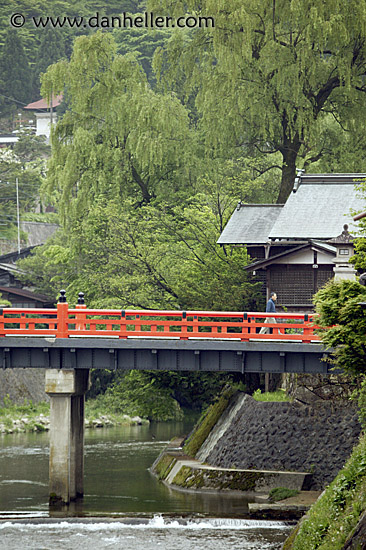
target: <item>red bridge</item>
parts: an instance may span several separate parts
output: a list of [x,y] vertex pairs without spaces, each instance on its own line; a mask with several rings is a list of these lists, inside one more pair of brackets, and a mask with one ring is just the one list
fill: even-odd
[[[289,313],[269,314],[257,312],[177,311],[88,309],[83,302],[83,294],[79,293],[79,304],[70,309],[62,290],[56,309],[26,309],[8,308],[0,309],[0,368],[88,369],[93,368],[103,369],[194,370],[236,372],[315,372],[327,374],[333,366],[323,359],[330,353],[321,346],[315,315]],[[263,327],[267,328],[266,333],[260,332]]]

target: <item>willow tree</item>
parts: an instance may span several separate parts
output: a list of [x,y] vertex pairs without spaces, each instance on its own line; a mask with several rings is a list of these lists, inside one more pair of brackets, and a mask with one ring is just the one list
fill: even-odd
[[145,75],[133,56],[117,55],[114,41],[110,34],[97,33],[89,37],[78,37],[70,61],[63,60],[50,66],[43,78],[43,93],[49,97],[53,93],[64,93],[68,107],[52,135],[52,158],[50,162],[48,176],[48,190],[56,194],[61,213],[71,219],[81,218],[96,198],[102,196],[109,200],[122,200],[132,196],[137,204],[149,203],[154,196],[172,193],[182,179],[177,177],[177,173],[188,166],[190,136],[187,111],[173,94],[157,94],[151,90]]
[[364,76],[366,72],[366,4],[357,0],[322,0],[233,0],[229,2],[213,0],[188,0],[173,2],[169,0],[151,0],[149,8],[167,15],[181,16],[188,10],[196,16],[210,16],[214,18],[214,27],[180,31],[176,30],[175,37],[167,49],[157,56],[156,65],[171,81],[176,75],[180,80],[185,73],[187,90],[197,90],[196,101],[205,131],[208,146],[223,152],[230,147],[242,150],[249,145],[267,153],[280,152],[282,156],[282,178],[278,201],[283,202],[291,191],[299,156],[317,160],[321,154],[321,145],[316,138],[324,116],[331,114],[337,121],[339,132],[358,130],[364,126],[366,110],[365,94],[366,84]]

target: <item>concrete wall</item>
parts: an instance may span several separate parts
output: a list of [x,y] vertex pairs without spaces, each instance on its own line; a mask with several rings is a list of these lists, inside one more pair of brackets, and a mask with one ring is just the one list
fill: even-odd
[[25,399],[30,400],[34,403],[36,403],[50,399],[45,392],[45,369],[0,369],[0,405],[3,401],[4,397],[8,395],[13,402],[17,404],[23,404]]

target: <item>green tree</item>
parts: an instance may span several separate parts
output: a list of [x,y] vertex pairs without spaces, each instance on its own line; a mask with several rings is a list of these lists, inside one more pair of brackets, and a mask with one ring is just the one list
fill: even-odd
[[6,33],[5,40],[0,59],[0,91],[2,102],[2,114],[10,113],[14,114],[17,108],[29,102],[31,98],[31,73],[26,54],[24,50],[21,38],[15,29],[10,28]]
[[0,231],[2,240],[16,240],[17,206],[16,179],[18,183],[19,206],[21,214],[25,212],[33,210],[39,195],[39,191],[42,181],[40,166],[37,162],[26,162],[26,160],[9,149],[2,149],[0,153],[0,219],[1,227]]
[[43,79],[43,90],[45,94],[60,93],[66,88],[70,107],[58,124],[52,140],[53,153],[49,168],[48,180],[50,191],[59,193],[59,206],[62,214],[69,217],[69,221],[84,216],[96,197],[103,195],[109,199],[122,200],[128,196],[134,195],[137,202],[147,203],[159,193],[170,193],[175,190],[178,172],[186,170],[190,139],[187,113],[173,94],[163,95],[154,93],[149,87],[145,76],[133,57],[116,55],[114,42],[110,34],[97,33],[89,37],[77,38],[70,62],[62,61],[50,67]]
[[32,71],[32,98],[34,101],[40,97],[40,75],[45,72],[50,65],[56,62],[60,59],[66,57],[65,40],[65,34],[61,29],[49,27],[42,31],[42,33],[37,54],[37,59]]
[[314,0],[299,1],[235,0],[229,3],[219,3],[209,0],[172,3],[166,0],[151,0],[148,8],[165,14],[182,15],[188,10],[198,16],[214,17],[214,27],[195,30],[190,41],[187,30],[177,32],[165,50],[156,55],[155,66],[170,83],[185,74],[187,93],[197,89],[196,103],[204,129],[208,152],[216,151],[231,155],[236,151],[254,147],[267,154],[281,153],[281,187],[277,202],[285,202],[292,188],[297,163],[305,153],[304,163],[309,159],[315,160],[323,154],[322,141],[318,138],[324,117],[330,113],[337,123],[338,133],[345,129],[354,130],[365,123],[365,88],[364,76],[366,68],[365,29],[366,6],[356,0],[346,3],[339,0],[327,0],[321,3]]
[[40,170],[45,170],[45,160],[50,154],[50,146],[46,144],[45,136],[38,136],[24,132],[19,134],[19,138],[12,149],[22,164],[22,168],[25,169],[30,162],[32,166],[38,166]]
[[121,380],[113,384],[106,392],[106,398],[112,402],[112,406],[119,412],[124,412],[131,415],[139,415],[150,420],[165,421],[182,419],[183,414],[178,403],[173,397],[171,389],[167,386],[163,386],[154,375],[148,371],[138,371],[132,370],[125,374]]
[[[117,45],[117,50],[119,54],[124,55],[131,53],[135,54],[145,73],[151,86],[156,85],[156,81],[152,66],[152,63],[155,50],[159,47],[164,47],[165,43],[170,39],[172,32],[169,28],[151,30],[147,28],[128,27],[123,29],[116,29],[113,34]],[[134,14],[135,17],[143,14]]]
[[332,280],[323,287],[314,297],[316,311],[319,315],[318,323],[322,328],[321,337],[326,346],[333,349],[332,359],[336,367],[355,375],[366,374],[366,317],[364,309],[360,304],[366,301],[366,287],[362,286],[357,282],[348,280],[337,282]]
[[99,199],[90,209],[89,214],[73,226],[73,232],[60,234],[28,258],[17,263],[26,272],[25,281],[32,281],[39,291],[56,294],[60,287],[66,287],[71,304],[75,300],[79,291],[84,291],[88,305],[96,307],[164,309],[251,310],[257,308],[260,298],[258,289],[242,269],[249,261],[245,248],[237,249],[229,253],[217,247],[216,242],[219,233],[215,226],[219,221],[203,202],[188,207],[165,208],[149,205],[135,210],[126,201],[123,205]]

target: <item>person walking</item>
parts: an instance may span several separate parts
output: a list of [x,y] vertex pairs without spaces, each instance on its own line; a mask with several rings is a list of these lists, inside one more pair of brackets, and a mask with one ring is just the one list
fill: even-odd
[[[275,292],[271,292],[270,294],[270,298],[267,303],[266,308],[266,313],[276,313],[276,309],[275,304],[277,298],[277,294]],[[272,329],[269,327],[265,326],[263,327],[262,327],[259,333],[260,334],[272,333]],[[266,319],[266,323],[276,323],[276,319],[273,317],[267,317]]]

